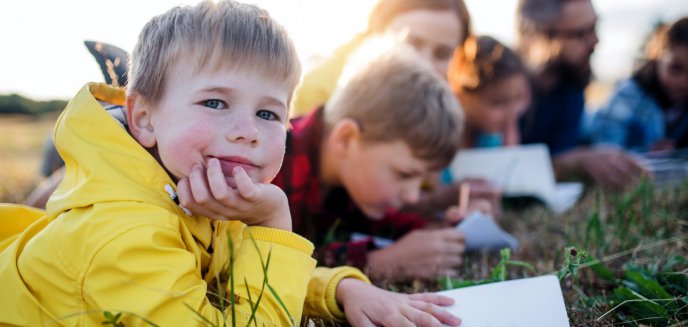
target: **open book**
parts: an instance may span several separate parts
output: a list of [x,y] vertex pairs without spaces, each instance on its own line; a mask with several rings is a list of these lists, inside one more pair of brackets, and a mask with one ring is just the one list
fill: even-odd
[[504,196],[511,197],[531,196],[539,199],[555,213],[562,213],[573,206],[581,195],[584,187],[581,183],[556,183],[548,149],[544,144],[534,144],[521,146],[460,150],[450,166],[451,175],[454,180],[460,180],[472,177],[490,180],[502,188]]
[[455,303],[446,310],[462,319],[461,327],[486,327],[499,326],[522,327],[542,326],[553,327],[566,327],[570,326],[559,282],[555,275],[544,276],[487,284],[439,292],[441,294],[453,298]]

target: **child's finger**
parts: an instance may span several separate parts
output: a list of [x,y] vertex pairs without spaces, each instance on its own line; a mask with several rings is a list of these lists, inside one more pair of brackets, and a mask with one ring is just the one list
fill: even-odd
[[418,321],[414,321],[412,318],[416,315],[413,313],[418,311],[417,310],[408,306],[404,305],[403,307],[399,308],[399,312],[397,314],[387,315],[381,318],[378,325],[387,326],[408,326],[410,327],[421,326]]
[[441,266],[443,267],[452,268],[459,267],[463,264],[463,259],[461,254],[448,254],[450,255],[445,255],[441,256],[442,260]]
[[460,241],[451,241],[453,242],[448,242],[444,243],[443,249],[442,253],[446,255],[453,256],[458,256],[462,255],[465,251],[465,243]]
[[215,217],[215,213],[209,210],[208,210],[196,203],[191,192],[188,178],[183,178],[178,182],[177,187],[177,195],[179,199],[179,203],[185,208],[191,211],[193,214],[208,217]]
[[453,304],[454,300],[448,297],[442,295],[431,293],[418,293],[414,294],[410,294],[409,297],[413,300],[426,302],[442,306],[448,306]]
[[449,227],[438,230],[438,236],[442,238],[444,240],[448,242],[465,242],[465,238],[464,234],[460,231],[453,227]]
[[237,188],[242,197],[249,201],[254,201],[258,198],[259,190],[257,186],[253,182],[242,167],[235,167],[233,170],[234,177],[237,185]]
[[234,193],[227,184],[225,177],[223,173],[218,159],[212,158],[208,161],[207,178],[210,190],[214,198],[219,201],[223,203],[228,205],[236,200]]
[[[447,311],[432,303],[423,301],[411,301],[410,305],[423,313],[417,312],[416,315],[420,318],[415,318],[421,321],[427,321],[427,325],[431,326],[436,324],[441,326],[443,324],[451,326],[457,326],[461,324],[461,320]],[[424,317],[420,315],[427,314],[432,317]]]
[[460,208],[457,206],[450,206],[445,212],[445,221],[450,224],[454,225],[458,223],[464,219],[467,215],[466,213],[461,212]]
[[191,204],[192,197],[190,189],[189,182],[187,177],[185,177],[180,180],[179,181],[177,185],[177,189],[176,193],[181,205],[188,208],[187,206]]
[[488,200],[484,199],[474,199],[469,206],[469,211],[471,212],[476,211],[476,210],[481,212],[492,217],[493,213],[492,215],[493,210],[492,205]]
[[195,164],[192,169],[188,177],[190,185],[191,193],[193,195],[193,199],[198,203],[202,205],[205,205],[209,203],[211,199],[211,196],[208,187],[205,174],[203,172],[203,167],[199,164]]
[[425,302],[415,302],[418,303],[423,303],[418,305],[418,307],[413,306],[414,302],[415,301],[411,301],[410,307],[406,307],[401,310],[403,315],[410,324],[410,326],[437,327],[443,327],[439,320],[433,316],[433,305]]
[[192,170],[188,177],[191,191],[192,201],[196,205],[189,205],[188,209],[192,210],[192,208],[199,213],[203,212],[203,215],[209,218],[218,218],[223,219],[224,216],[232,216],[231,212],[226,212],[232,207],[226,206],[216,200],[211,193],[211,192],[207,183],[206,174],[201,164],[196,164],[192,169]]

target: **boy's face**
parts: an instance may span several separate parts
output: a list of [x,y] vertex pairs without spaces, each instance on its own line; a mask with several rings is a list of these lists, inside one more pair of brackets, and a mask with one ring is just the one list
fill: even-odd
[[148,147],[156,146],[158,161],[177,179],[188,176],[195,164],[206,165],[210,157],[219,159],[227,183],[232,187],[236,187],[232,172],[234,167],[241,166],[254,182],[267,183],[275,177],[281,166],[285,149],[287,109],[289,88],[275,80],[249,70],[226,67],[212,70],[206,69],[196,72],[189,61],[180,60],[169,73],[165,92],[158,104],[147,108],[149,125],[148,138],[145,143],[138,137],[139,142]]
[[348,149],[346,157],[341,161],[340,176],[342,183],[353,200],[362,211],[370,218],[375,220],[383,218],[386,212],[398,209],[403,205],[418,202],[422,182],[428,171],[428,165],[422,160],[416,158],[407,144],[403,141],[372,143],[356,138]]

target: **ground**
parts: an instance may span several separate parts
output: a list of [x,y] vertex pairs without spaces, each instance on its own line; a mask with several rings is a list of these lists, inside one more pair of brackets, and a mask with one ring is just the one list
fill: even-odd
[[39,171],[42,147],[47,137],[52,130],[58,114],[51,114],[42,116],[14,115],[0,115],[0,162],[0,202],[20,202],[40,180]]

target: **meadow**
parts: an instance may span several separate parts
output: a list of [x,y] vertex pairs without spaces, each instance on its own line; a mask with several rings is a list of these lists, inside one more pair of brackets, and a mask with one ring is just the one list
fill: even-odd
[[52,129],[59,113],[52,113],[36,116],[32,115],[4,114],[0,115],[0,202],[10,202],[14,203],[21,202],[27,195],[41,180],[39,173],[43,145]]
[[[648,181],[625,193],[615,193],[593,188],[588,189],[577,205],[567,213],[557,216],[538,205],[525,206],[507,203],[500,224],[520,240],[521,248],[517,253],[472,253],[467,256],[460,280],[417,281],[401,284],[382,283],[382,287],[398,291],[433,291],[472,284],[550,274],[559,274],[571,326],[688,326],[688,182],[677,182],[672,187],[658,188]],[[57,116],[51,114],[42,116],[0,115],[0,202],[21,202],[39,181],[38,172],[43,144]],[[340,326],[335,322],[304,318],[303,326]],[[111,315],[103,319],[116,326],[116,319]]]

